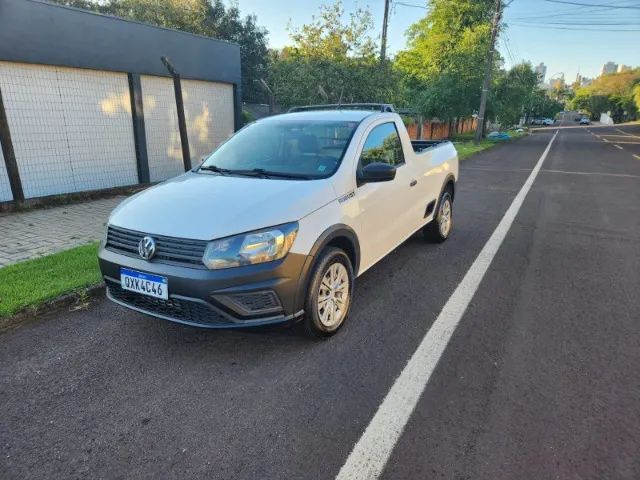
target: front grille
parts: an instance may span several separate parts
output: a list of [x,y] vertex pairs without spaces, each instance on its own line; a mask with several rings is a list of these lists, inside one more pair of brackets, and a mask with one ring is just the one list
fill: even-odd
[[[202,258],[207,245],[206,241],[176,238],[157,235],[150,235],[156,240],[156,252],[152,259],[152,261],[185,265],[195,267],[206,268],[202,262]],[[148,234],[112,226],[108,226],[106,247],[112,250],[132,256],[138,256],[138,245],[141,239]]]
[[264,291],[260,292],[256,292],[230,295],[228,297],[235,303],[239,305],[248,311],[253,312],[279,308],[280,304],[275,293],[271,291]]
[[151,314],[161,315],[170,319],[179,320],[206,326],[221,325],[229,325],[234,323],[223,315],[212,308],[203,303],[184,299],[172,298],[165,300],[151,297],[123,289],[118,283],[111,281],[107,282],[108,291],[112,298],[134,308],[142,310]]

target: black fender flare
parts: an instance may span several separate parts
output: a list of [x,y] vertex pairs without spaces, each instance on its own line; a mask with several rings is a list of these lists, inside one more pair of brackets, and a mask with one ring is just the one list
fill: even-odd
[[449,173],[445,178],[442,185],[440,193],[438,199],[438,203],[443,194],[445,189],[449,182],[451,182],[453,186],[451,195],[453,203],[453,201],[455,197],[455,187],[456,181],[455,176],[451,173]]
[[436,220],[436,216],[439,211],[440,207],[440,203],[444,192],[450,181],[453,186],[452,188],[451,201],[454,202],[455,192],[455,187],[456,181],[455,176],[450,172],[445,178],[442,184],[440,192],[436,200],[436,204],[434,208],[433,213],[432,221]]
[[327,229],[318,237],[310,251],[304,264],[299,279],[295,301],[296,311],[301,311],[304,307],[304,302],[311,272],[318,254],[333,240],[340,237],[348,239],[353,249],[352,255],[349,255],[350,252],[345,252],[351,257],[354,274],[357,276],[360,262],[360,244],[356,232],[349,226],[345,224],[335,224]]

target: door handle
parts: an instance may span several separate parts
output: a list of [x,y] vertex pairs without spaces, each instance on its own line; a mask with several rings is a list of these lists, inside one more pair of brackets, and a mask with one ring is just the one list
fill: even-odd
[[410,187],[412,187],[416,185],[417,185],[417,179],[416,181],[415,179],[410,182]]

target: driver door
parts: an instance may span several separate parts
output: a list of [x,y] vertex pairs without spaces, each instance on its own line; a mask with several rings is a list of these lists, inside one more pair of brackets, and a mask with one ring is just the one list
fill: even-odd
[[384,182],[359,185],[356,190],[356,197],[359,204],[359,214],[358,221],[360,234],[361,262],[361,271],[366,270],[393,249],[408,236],[412,233],[408,215],[410,204],[410,185],[411,181],[409,169],[406,164],[398,131],[393,120],[373,126],[368,133],[360,155],[357,167],[359,171],[369,163],[378,162],[388,163],[396,167],[396,176],[394,180]]

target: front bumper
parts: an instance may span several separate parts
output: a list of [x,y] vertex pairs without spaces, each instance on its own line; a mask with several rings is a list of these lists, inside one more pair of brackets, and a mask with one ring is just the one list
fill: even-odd
[[[151,261],[113,251],[102,246],[99,252],[99,265],[107,287],[107,297],[114,302],[131,309],[159,318],[185,324],[210,328],[229,328],[254,326],[292,321],[302,315],[304,284],[311,257],[290,253],[284,258],[273,262],[219,270],[212,270],[173,265]],[[122,289],[120,285],[120,267],[167,277],[169,300],[163,300]]]

